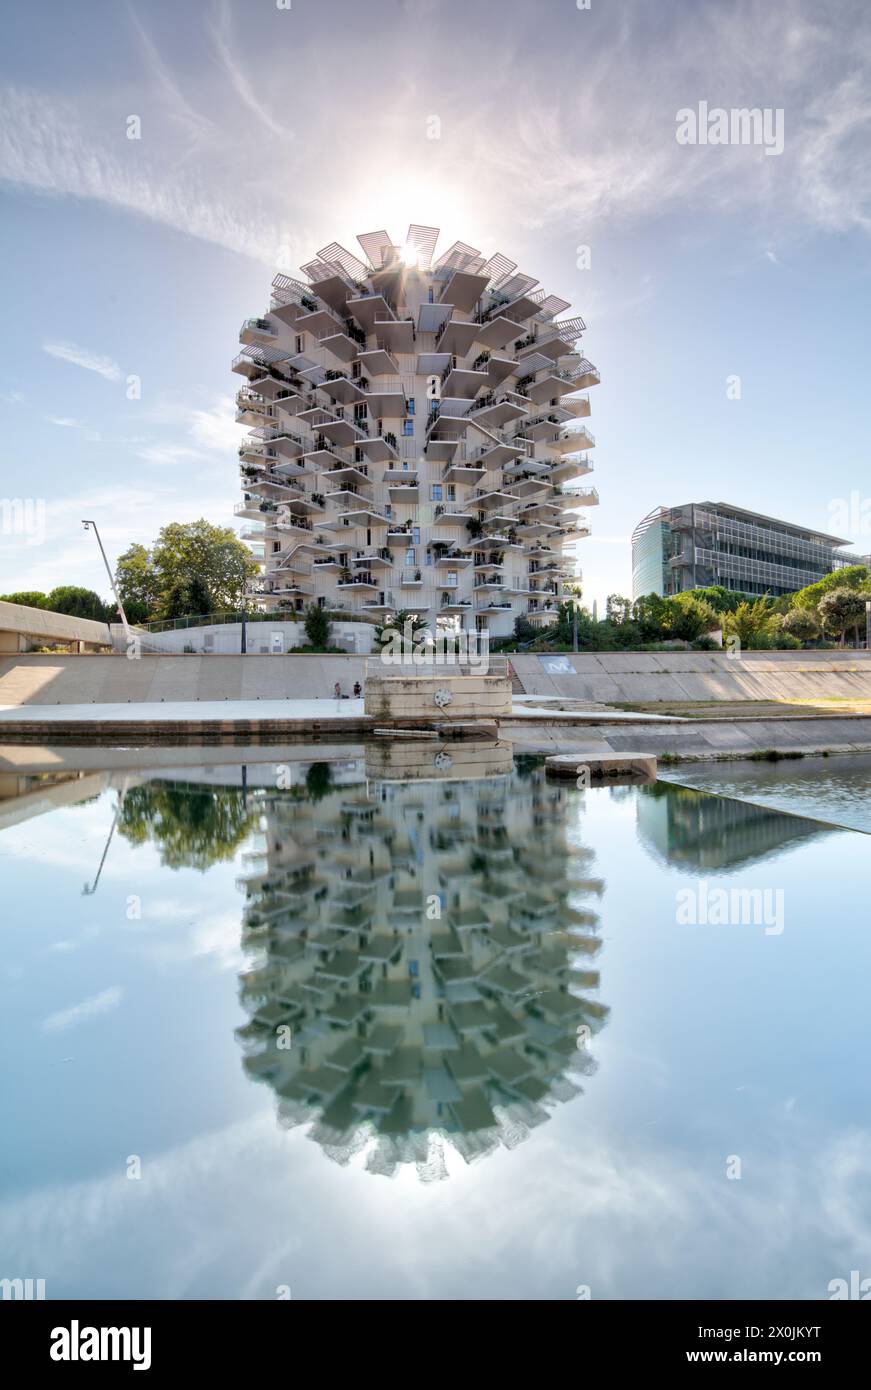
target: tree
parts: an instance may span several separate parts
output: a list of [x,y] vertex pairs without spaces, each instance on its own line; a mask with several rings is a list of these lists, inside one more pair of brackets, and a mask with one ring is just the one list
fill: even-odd
[[741,592],[730,590],[721,585],[713,585],[699,587],[685,591],[694,597],[709,604],[717,613],[734,612],[740,603],[744,601],[746,596]]
[[139,543],[133,543],[119,558],[116,565],[115,578],[116,586],[128,618],[132,622],[143,622],[157,616],[160,593],[160,580],[151,555],[147,548]]
[[51,611],[103,622],[110,621],[114,616],[114,609],[105,603],[94,591],[77,586],[68,585],[56,587],[46,596],[45,607]]
[[834,589],[867,590],[871,585],[871,569],[864,565],[855,565],[841,568],[832,572],[819,581],[796,592],[792,597],[792,607],[818,610],[822,598]]
[[821,634],[820,624],[811,610],[796,607],[782,617],[780,625],[781,631],[805,643],[818,639]]
[[719,624],[719,618],[711,605],[694,596],[691,591],[670,597],[668,601],[667,629],[671,637],[690,642],[695,641],[705,633]]
[[865,620],[866,604],[866,596],[850,588],[833,588],[821,598],[818,609],[824,632],[828,629],[838,635],[840,640],[839,645],[843,647],[846,630],[853,627],[857,644],[859,624]]
[[617,625],[628,622],[631,616],[632,605],[630,600],[618,594],[609,594],[606,601],[606,620],[611,623]]
[[723,618],[724,636],[737,638],[742,649],[751,649],[770,645],[770,635],[769,630],[771,619],[766,599],[760,598],[751,604],[745,600],[740,603],[734,613],[726,613]]
[[200,575],[194,574],[191,578],[180,577],[173,582],[168,590],[162,595],[158,605],[159,617],[165,620],[175,620],[188,617],[201,617],[208,618],[212,613],[212,601],[204,580]]
[[514,637],[517,642],[522,643],[533,641],[537,635],[536,628],[523,613],[515,616],[514,625]]
[[331,643],[331,634],[332,628],[331,621],[325,607],[313,602],[306,608],[304,618],[304,628],[309,645],[317,649],[324,650],[328,649]]
[[399,610],[382,625],[375,625],[374,642],[375,647],[385,644],[396,637],[403,636],[405,632],[405,624],[410,624],[409,630],[412,642],[419,642],[421,634],[425,632],[428,628],[427,620],[419,615],[408,610]]
[[151,782],[129,789],[124,797],[119,820],[119,832],[135,846],[153,842],[160,848],[161,863],[173,869],[190,867],[204,871],[216,862],[232,860],[239,845],[258,823],[258,812],[249,809],[244,791],[236,788],[203,788],[199,786],[181,787],[158,782]]
[[633,605],[633,617],[639,629],[642,641],[649,642],[661,639],[665,634],[665,625],[669,614],[668,602],[665,598],[652,592],[638,598]]
[[333,789],[332,769],[329,763],[321,761],[312,763],[306,772],[306,789],[309,799],[313,802],[317,803]]
[[0,601],[38,608],[44,608],[47,606],[46,601],[46,595],[39,591],[23,591],[0,596]]
[[181,579],[191,583],[197,578],[209,596],[208,612],[237,611],[241,605],[247,581],[259,572],[259,566],[251,553],[230,528],[219,527],[201,519],[191,523],[172,523],[162,528],[151,552],[151,561],[156,572],[158,591],[162,598]]

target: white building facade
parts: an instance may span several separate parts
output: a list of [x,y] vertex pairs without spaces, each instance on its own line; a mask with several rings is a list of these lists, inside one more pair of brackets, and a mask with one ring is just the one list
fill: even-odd
[[566,584],[578,574],[572,546],[590,532],[583,516],[599,495],[580,480],[592,471],[593,438],[582,421],[591,413],[586,390],[600,381],[597,370],[580,352],[583,319],[565,316],[569,306],[500,253],[488,257],[459,241],[434,261],[437,229],[412,224],[403,247],[382,231],[360,235],[361,258],[334,242],[302,269],[305,280],[275,275],[269,312],[243,324],[233,370],[246,381],[237,394],[237,419],[251,428],[239,451],[243,498],[235,510],[263,572],[249,590],[254,603],[274,611],[300,612],[315,601],[336,616],[382,622],[402,609],[423,617],[430,627],[487,630],[493,636],[511,635],[518,615],[541,628],[553,621]]

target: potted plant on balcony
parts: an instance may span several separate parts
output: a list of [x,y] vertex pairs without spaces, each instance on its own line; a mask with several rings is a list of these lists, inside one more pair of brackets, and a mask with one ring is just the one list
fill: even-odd
[[434,511],[434,516],[436,519],[443,515],[445,511],[445,508],[443,504],[437,504]]
[[420,569],[416,569],[414,573],[414,578],[415,582],[420,582],[422,579],[422,573]]

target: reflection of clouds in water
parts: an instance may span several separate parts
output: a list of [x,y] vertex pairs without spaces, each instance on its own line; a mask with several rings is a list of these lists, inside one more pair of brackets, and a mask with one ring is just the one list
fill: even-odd
[[122,1000],[124,992],[120,986],[111,986],[96,995],[92,996],[53,1014],[44,1019],[42,1027],[45,1032],[55,1032],[66,1031],[92,1019],[113,1011],[118,1008]]
[[[591,1284],[593,1297],[707,1297],[826,1298],[828,1281],[869,1262],[869,1208],[857,1184],[871,1166],[871,1131],[852,1130],[820,1148],[816,1133],[784,1132],[781,1116],[767,1148],[782,1143],[781,1159],[761,1162],[739,1182],[726,1182],[721,1164],[621,1140],[617,1148],[591,1137],[572,1145],[543,1133],[539,1143],[470,1168],[454,1157],[451,1183],[424,1185],[401,1172],[390,1184],[373,1184],[358,1161],[339,1174],[298,1132],[286,1136],[265,1113],[144,1160],[141,1181],[126,1181],[120,1159],[117,1171],[98,1179],[40,1190],[0,1205],[0,1241],[12,1265],[43,1270],[53,1297],[81,1287],[82,1270],[88,1270],[90,1296],[233,1297],[274,1298],[277,1283],[291,1284],[294,1297],[573,1297],[577,1283]],[[227,1219],[244,1207],[244,1220]]]

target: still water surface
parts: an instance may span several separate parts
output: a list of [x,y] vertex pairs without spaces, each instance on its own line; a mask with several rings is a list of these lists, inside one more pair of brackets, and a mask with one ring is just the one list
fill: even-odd
[[[871,1270],[868,837],[854,831],[675,785],[578,791],[546,783],[539,767],[501,745],[436,751],[420,745],[353,749],[328,763],[301,749],[291,764],[103,774],[48,785],[22,776],[0,804],[0,869],[3,885],[0,1276],[46,1278],[48,1296],[273,1298],[289,1287],[293,1298],[577,1298],[712,1297],[826,1298],[829,1280]],[[726,887],[782,893],[781,931],[761,923],[693,924],[677,907]]]

